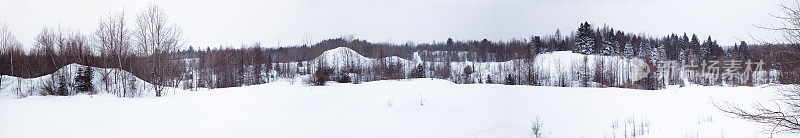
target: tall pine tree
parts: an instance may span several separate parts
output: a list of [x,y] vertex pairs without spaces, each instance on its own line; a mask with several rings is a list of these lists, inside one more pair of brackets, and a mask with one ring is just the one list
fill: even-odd
[[583,23],[582,23],[578,29],[578,34],[575,39],[575,46],[577,46],[573,50],[574,53],[587,54],[592,54],[593,47],[595,44],[594,33],[592,29],[590,24],[587,22]]

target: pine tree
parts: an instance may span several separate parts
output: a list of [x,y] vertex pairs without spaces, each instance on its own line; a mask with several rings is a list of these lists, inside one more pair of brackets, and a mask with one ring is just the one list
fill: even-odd
[[508,74],[505,80],[505,83],[503,84],[508,85],[516,85],[516,80],[513,75],[509,74]]
[[710,36],[709,36],[707,40],[701,45],[699,49],[699,53],[698,53],[702,59],[707,60],[713,59],[711,58],[712,50],[712,45],[711,43],[713,42]]
[[629,42],[624,45],[624,51],[623,55],[627,58],[631,58],[635,56],[636,51],[635,51],[633,42]]
[[593,47],[595,44],[594,33],[592,29],[590,24],[587,22],[583,23],[582,23],[578,29],[578,34],[575,39],[575,44],[576,48],[572,51],[575,53],[586,54],[592,54]]
[[83,68],[79,68],[76,76],[74,80],[75,80],[75,90],[81,92],[89,92],[93,90],[93,85],[91,81],[93,78],[93,72],[92,68],[87,66],[88,67]]
[[696,56],[696,60],[698,60],[702,59],[701,53],[700,50],[701,44],[700,46],[699,40],[696,34],[693,34],[689,43],[688,49],[690,50],[691,55],[692,55]]
[[616,50],[615,48],[618,44],[619,43],[615,40],[613,39],[615,38],[613,28],[602,40],[602,49],[600,50],[600,54],[605,55],[616,55]]
[[93,91],[93,82],[92,84],[93,76],[93,71],[92,67],[89,67],[87,66],[84,72],[84,76],[85,82],[84,84],[86,88],[86,91]]
[[725,54],[724,53],[724,50],[720,47],[716,41],[712,41],[709,45],[710,53],[709,57],[710,59],[708,60],[719,60],[721,55]]
[[61,96],[68,96],[69,94],[67,87],[67,85],[66,78],[63,76],[59,76],[57,84],[58,82],[57,94]]
[[689,44],[691,48],[692,47],[695,48],[699,48],[700,45],[699,40],[696,34],[693,34]]
[[409,75],[411,78],[425,78],[427,77],[425,72],[425,68],[422,64],[418,64],[411,72]]
[[741,43],[738,48],[738,51],[737,51],[740,57],[738,57],[742,60],[746,60],[750,58],[749,52],[748,48],[749,50],[747,43],[745,41],[741,41]]
[[543,53],[543,52],[549,50],[546,48],[544,48],[542,42],[541,37],[537,36],[533,36],[535,37],[532,37],[530,43],[529,41],[528,46],[530,50],[528,55],[538,54]]
[[449,46],[453,46],[454,44],[454,42],[452,38],[448,38],[446,42],[446,45]]

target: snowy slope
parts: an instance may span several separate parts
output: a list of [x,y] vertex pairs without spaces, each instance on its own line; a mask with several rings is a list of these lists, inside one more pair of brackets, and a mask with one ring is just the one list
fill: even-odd
[[[603,59],[606,66],[614,65],[619,68],[614,71],[620,74],[627,73],[627,62],[624,58],[613,56],[583,55],[566,51],[556,51],[537,55],[533,62],[527,61],[520,59],[502,62],[485,62],[457,61],[449,62],[451,78],[451,81],[457,82],[457,79],[463,79],[463,69],[468,66],[474,68],[475,72],[469,77],[475,82],[480,82],[476,80],[486,80],[490,75],[493,79],[493,82],[503,82],[508,74],[521,74],[526,75],[528,70],[527,66],[533,66],[536,71],[548,74],[549,78],[540,81],[547,86],[556,86],[556,80],[560,77],[566,77],[572,87],[578,81],[573,79],[575,77],[571,69],[576,64],[583,63],[583,58],[587,57],[589,69],[594,71],[595,65],[598,59]],[[315,67],[321,63],[326,66],[339,69],[349,65],[359,65],[362,67],[369,67],[381,60],[364,57],[353,50],[345,47],[339,47],[325,52],[313,60],[310,66]],[[413,59],[408,60],[395,56],[383,58],[383,61],[393,63],[399,62],[403,64],[406,74],[408,74],[419,64],[425,63],[428,66],[439,66],[446,65],[447,62],[436,61],[430,62],[423,62],[418,53],[414,52]],[[625,76],[619,75],[617,80],[623,80]],[[428,76],[432,76],[433,72],[426,70]],[[283,63],[292,66],[296,66],[295,63]],[[466,56],[467,53],[459,53],[460,56]]]
[[[351,49],[344,47],[339,47],[325,52],[310,62],[311,70],[309,71],[313,72],[318,63],[336,69],[340,69],[348,65],[361,65],[361,67],[370,67],[379,62],[402,63],[406,76],[419,64],[425,64],[427,68],[436,67],[449,66],[450,70],[449,81],[458,83],[470,80],[477,83],[484,82],[491,76],[493,83],[503,83],[508,75],[522,75],[513,77],[528,78],[528,72],[536,72],[541,73],[540,76],[547,76],[536,79],[544,86],[559,86],[558,80],[562,79],[566,82],[566,86],[575,87],[586,87],[579,83],[577,72],[587,72],[590,81],[594,80],[595,69],[599,63],[603,63],[603,72],[608,76],[615,76],[612,83],[602,84],[596,82],[589,82],[588,87],[609,87],[620,86],[628,82],[628,74],[631,66],[629,63],[631,59],[618,56],[585,55],[571,52],[572,51],[557,51],[539,54],[531,62],[524,59],[517,59],[501,62],[487,62],[457,61],[454,59],[450,62],[446,62],[440,57],[433,57],[430,62],[423,62],[418,52],[414,52],[411,59],[405,59],[395,56],[382,58],[382,60],[369,58],[362,56]],[[767,71],[763,71],[752,74],[753,81],[757,84],[766,84],[773,83],[776,81],[768,78],[775,78],[776,73],[770,73],[772,77],[767,77]],[[673,70],[671,75],[678,76],[673,79],[680,79],[684,84],[689,85],[689,76],[680,76],[682,75]],[[475,72],[468,78],[464,78],[464,67],[471,67]],[[468,59],[470,52],[455,52],[462,59]],[[425,69],[426,73],[428,77],[438,77],[429,69]],[[650,72],[657,72],[655,61],[650,61],[654,63],[650,68]],[[287,65],[293,68],[298,68],[295,62],[291,63],[277,63]],[[442,55],[441,51],[422,51],[424,52]],[[581,66],[586,66],[587,71],[577,71]],[[526,80],[516,80],[519,81],[528,81]]]
[[[28,96],[38,95],[43,92],[41,88],[43,88],[46,82],[50,82],[54,79],[52,74],[46,75],[34,78],[20,78],[12,76],[2,75],[4,86],[0,88],[0,99],[17,98]],[[111,93],[117,91],[122,91],[113,88],[121,88],[122,83],[115,83],[111,81],[107,84],[104,80],[114,80],[118,75],[122,79],[128,79],[121,82],[127,82],[123,85],[129,85],[131,84],[136,85],[136,88],[143,89],[149,88],[150,84],[140,79],[126,71],[113,68],[102,68],[92,67],[94,76],[92,81],[96,93],[102,94],[107,93]],[[54,73],[66,75],[67,90],[73,90],[74,84],[74,80],[80,68],[85,68],[86,66],[78,64],[70,64],[61,68]],[[150,95],[149,93],[144,93],[140,96],[145,96]],[[131,83],[132,80],[135,83]]]
[[[326,66],[330,67],[339,68],[343,68],[347,65],[352,65],[364,67],[368,67],[374,64],[380,60],[365,57],[361,55],[355,51],[349,48],[345,47],[338,47],[324,52],[313,60],[314,64],[311,65],[314,66],[319,65],[316,63],[321,63]],[[400,62],[405,64],[403,65],[417,65],[415,64],[410,64],[414,62],[395,56],[385,57],[381,59],[388,62]]]
[[622,133],[645,129],[636,137],[664,138],[687,137],[767,137],[758,125],[724,116],[712,106],[712,102],[727,101],[743,105],[772,98],[771,88],[749,87],[689,87],[652,91],[612,88],[573,88],[499,85],[493,84],[454,84],[448,81],[433,79],[412,79],[368,82],[361,84],[336,84],[320,87],[290,85],[286,82],[277,82],[261,85],[233,88],[216,89],[165,97],[119,98],[110,95],[57,97],[53,96],[33,96],[22,99],[0,99],[0,137],[371,137],[418,137],[422,138],[505,137],[531,137],[530,128],[532,119],[540,118],[548,137],[624,137]]

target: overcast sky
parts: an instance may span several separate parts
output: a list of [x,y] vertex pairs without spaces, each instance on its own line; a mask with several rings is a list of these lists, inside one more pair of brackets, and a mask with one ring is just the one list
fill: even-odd
[[199,47],[239,46],[243,43],[260,42],[266,46],[289,45],[301,44],[305,38],[310,38],[315,42],[325,39],[353,34],[357,38],[375,42],[404,43],[408,41],[421,42],[443,41],[450,37],[457,40],[477,39],[506,40],[517,38],[527,38],[533,35],[549,35],[560,29],[566,34],[577,29],[579,23],[586,21],[600,25],[604,24],[631,33],[643,33],[654,36],[661,36],[671,33],[696,33],[705,39],[709,34],[723,45],[732,45],[740,40],[753,41],[750,36],[769,41],[783,40],[780,33],[758,29],[752,25],[777,25],[777,21],[768,15],[778,13],[778,6],[786,0],[559,0],[335,0],[179,0],[157,1],[107,0],[0,0],[0,24],[6,23],[11,31],[27,46],[32,45],[34,37],[45,26],[58,26],[76,28],[87,34],[95,31],[100,18],[110,11],[124,9],[130,20],[151,1],[165,7],[172,21],[182,27],[188,44]]

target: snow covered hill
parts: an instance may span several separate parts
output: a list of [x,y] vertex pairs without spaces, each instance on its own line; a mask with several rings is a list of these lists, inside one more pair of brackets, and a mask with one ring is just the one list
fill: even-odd
[[[63,67],[52,74],[47,75],[34,78],[22,78],[4,75],[0,76],[4,85],[0,86],[0,99],[14,98],[18,98],[37,95],[42,95],[48,85],[58,85],[59,77],[52,75],[54,74],[63,75],[64,79],[63,79],[66,89],[75,94],[88,94],[74,91],[75,81],[79,69],[87,68],[87,66],[76,64],[70,64]],[[151,87],[151,85],[126,71],[113,68],[103,68],[91,67],[93,70],[93,75],[92,82],[94,86],[94,93],[103,94],[110,94],[123,91],[117,88],[126,88],[129,93],[136,94],[136,96],[144,96],[152,94],[140,92]],[[115,81],[116,77],[120,77],[118,81]],[[127,97],[135,96],[134,95],[128,95]]]
[[[326,87],[299,85],[295,79],[279,79],[270,83],[250,86],[193,91],[170,88],[167,97],[153,97],[151,92],[140,92],[139,98],[117,98],[120,90],[111,88],[128,88],[133,83],[137,91],[145,91],[150,85],[122,70],[95,68],[93,81],[97,94],[78,93],[72,96],[39,96],[42,82],[52,81],[51,75],[28,79],[2,76],[3,82],[10,84],[0,90],[0,137],[493,137],[532,137],[532,125],[541,124],[545,137],[666,137],[767,137],[760,125],[728,117],[716,109],[712,103],[728,102],[741,105],[757,102],[768,102],[775,98],[774,86],[740,87],[709,87],[689,85],[681,88],[672,86],[656,91],[615,88],[549,87],[563,77],[569,86],[578,85],[572,70],[578,63],[616,65],[624,70],[625,59],[605,56],[587,56],[564,51],[538,55],[532,63],[543,75],[544,86],[484,84],[456,84],[459,80],[445,80],[429,78],[373,81],[359,84],[332,83]],[[495,81],[500,81],[508,74],[527,71],[519,67],[522,60],[499,62],[422,62],[418,55],[409,60],[396,57],[377,59],[366,58],[347,48],[342,47],[327,51],[311,62],[309,66],[323,65],[334,68],[341,68],[355,64],[368,67],[380,62],[401,62],[407,73],[418,64],[449,65],[451,75],[460,76],[466,66],[473,66],[477,73],[468,79],[481,80],[493,76]],[[59,70],[55,74],[66,74],[70,84],[82,65],[71,64]],[[296,63],[281,63],[296,70],[302,70]],[[117,84],[115,72],[126,77]],[[24,98],[19,98],[17,92],[23,92]]]
[[[517,59],[501,62],[482,62],[449,60],[444,60],[438,57],[424,61],[420,58],[420,52],[415,52],[410,60],[394,56],[377,59],[368,58],[346,47],[339,47],[325,52],[313,60],[301,62],[309,66],[305,68],[298,66],[298,62],[286,63],[277,63],[276,69],[285,67],[291,72],[302,72],[297,74],[310,74],[314,72],[317,66],[322,65],[340,71],[348,67],[356,67],[361,68],[361,76],[351,76],[351,78],[364,77],[360,80],[375,81],[371,79],[380,77],[374,77],[369,70],[374,70],[375,65],[381,63],[381,65],[400,63],[402,69],[401,72],[407,79],[419,64],[425,68],[425,73],[428,78],[436,78],[448,80],[457,83],[505,83],[509,77],[517,81],[516,84],[545,86],[588,87],[610,87],[637,86],[641,89],[661,89],[669,85],[693,85],[693,81],[697,81],[703,77],[699,75],[692,76],[684,73],[693,72],[700,73],[700,70],[685,71],[679,67],[667,72],[672,74],[661,74],[666,77],[672,76],[670,81],[660,81],[666,79],[662,78],[656,79],[657,61],[649,61],[652,65],[646,65],[651,73],[648,78],[654,80],[649,88],[631,80],[641,80],[639,79],[631,79],[630,72],[632,66],[629,61],[642,59],[630,59],[618,56],[585,55],[566,51],[556,51],[536,55],[532,60],[524,59]],[[767,78],[776,78],[775,73],[771,77],[767,77],[766,71],[752,73],[753,84],[763,84],[774,83],[774,81]],[[466,59],[470,53],[462,52],[457,54],[460,59]],[[467,77],[465,67],[474,72]],[[709,80],[714,82],[713,84],[720,85],[719,80]],[[421,51],[427,53],[436,53],[439,51]]]
[[700,137],[767,137],[759,125],[724,116],[710,103],[726,101],[742,105],[758,101],[766,101],[774,97],[770,87],[685,87],[651,91],[614,88],[572,88],[487,84],[454,84],[448,81],[435,79],[411,79],[367,82],[360,84],[334,84],[319,87],[315,86],[291,85],[287,82],[276,82],[260,85],[232,88],[225,88],[178,94],[165,97],[119,98],[109,94],[68,96],[33,96],[22,99],[0,99],[0,137],[371,137],[449,137],[497,138],[502,137],[531,137],[531,127],[538,118],[547,137],[563,138],[581,137],[629,137],[635,133],[639,137],[651,138]]
[[[313,72],[317,66],[322,65],[332,68],[335,70],[344,68],[348,66],[369,67],[381,62],[392,63],[401,63],[406,78],[417,65],[422,65],[426,68],[425,73],[427,77],[446,79],[457,83],[469,82],[478,83],[487,82],[492,78],[491,82],[502,83],[510,75],[521,78],[527,78],[530,72],[536,72],[542,76],[536,79],[544,86],[559,86],[559,79],[565,80],[568,86],[578,86],[575,73],[572,69],[577,67],[578,64],[582,65],[585,64],[589,70],[594,70],[596,63],[600,62],[604,64],[607,72],[613,72],[620,75],[616,76],[617,82],[613,82],[619,85],[625,80],[628,65],[626,59],[620,57],[608,56],[586,55],[579,54],[568,51],[558,51],[538,55],[532,62],[519,59],[502,62],[484,62],[462,61],[445,62],[438,60],[427,62],[423,62],[418,53],[414,53],[413,59],[404,59],[396,56],[386,57],[381,60],[368,58],[361,55],[355,51],[346,47],[339,47],[324,52],[314,60],[307,64],[311,67],[310,71]],[[469,78],[465,78],[464,68],[469,67],[475,72]],[[443,76],[434,72],[440,69],[446,69],[449,75]],[[292,66],[292,68],[302,68],[295,65],[298,63],[283,63],[284,66]],[[583,63],[585,57],[587,62]],[[459,55],[468,55],[466,53]],[[616,67],[612,69],[607,67]]]

